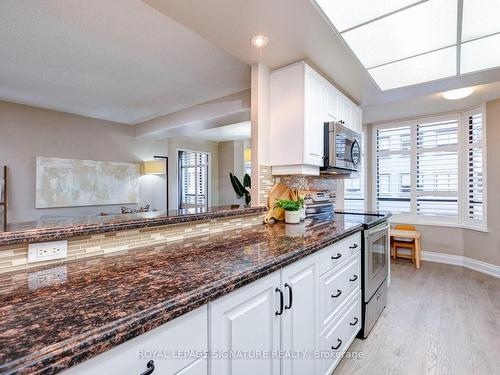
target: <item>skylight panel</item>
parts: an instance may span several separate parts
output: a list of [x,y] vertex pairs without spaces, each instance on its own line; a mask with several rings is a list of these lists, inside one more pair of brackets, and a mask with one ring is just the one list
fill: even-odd
[[462,41],[465,42],[477,38],[500,32],[500,0],[464,0],[463,10],[462,33]]
[[451,47],[410,58],[367,70],[382,90],[387,90],[444,78],[456,75],[456,46]]
[[317,3],[339,32],[341,32],[390,13],[421,1],[419,0],[316,0]]
[[[393,14],[355,29],[342,33],[342,36],[364,66],[368,69],[383,64],[406,58],[456,44],[457,20],[457,0],[431,0]],[[378,4],[377,0],[372,2]]]
[[492,68],[500,66],[500,33],[492,36],[461,44],[461,73],[468,73]]

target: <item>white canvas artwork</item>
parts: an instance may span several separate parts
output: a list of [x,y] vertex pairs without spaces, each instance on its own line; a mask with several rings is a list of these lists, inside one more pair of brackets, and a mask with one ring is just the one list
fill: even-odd
[[42,157],[36,157],[36,208],[47,208],[104,205],[123,204],[133,204],[139,202],[139,187],[140,165],[136,163],[126,163]]

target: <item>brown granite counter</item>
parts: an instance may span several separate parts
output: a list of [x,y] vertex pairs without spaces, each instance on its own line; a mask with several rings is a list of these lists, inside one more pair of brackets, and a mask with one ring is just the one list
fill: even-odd
[[0,232],[0,246],[22,243],[27,243],[60,240],[72,237],[157,226],[190,222],[265,212],[266,207],[246,207],[234,205],[230,206],[216,206],[205,209],[187,209],[171,210],[167,212],[153,212],[132,214],[92,215],[46,218],[36,221],[9,224],[6,232]]
[[40,284],[32,270],[0,275],[0,374],[53,374],[79,363],[213,300],[362,229],[363,223],[340,220],[308,219],[305,224],[287,225],[280,223],[273,225],[261,225],[183,241],[176,244],[163,245],[59,265],[51,271],[44,269],[37,272],[53,273]]

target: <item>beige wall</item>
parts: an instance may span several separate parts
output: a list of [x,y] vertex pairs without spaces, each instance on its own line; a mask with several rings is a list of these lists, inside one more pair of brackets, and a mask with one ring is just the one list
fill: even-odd
[[209,205],[214,206],[219,205],[219,171],[218,143],[199,139],[192,137],[176,137],[168,139],[169,175],[169,209],[178,209],[178,150],[184,150],[205,152],[210,154],[210,175],[209,184],[210,200]]
[[229,173],[231,172],[242,181],[244,174],[244,155],[245,141],[229,141],[227,142],[220,142],[218,146],[219,148],[219,204],[223,205],[234,204],[240,204],[244,203],[244,200],[236,195],[229,179]]
[[[155,155],[166,155],[166,142],[157,142],[134,138],[133,127],[126,125],[70,114],[0,101],[0,165],[6,164],[9,168],[10,187],[9,216],[11,222],[39,219],[43,215],[67,215],[94,214],[102,212],[119,212],[119,206],[97,206],[51,209],[35,209],[35,156],[42,156],[124,162],[139,162],[150,159]],[[160,210],[164,209],[166,193],[165,178],[161,176],[141,176],[141,203],[150,204]]]
[[[488,196],[487,207],[488,233],[478,231],[452,227],[420,225],[416,228],[422,232],[422,244],[423,250],[467,257],[500,266],[500,193],[500,172],[500,124],[500,99],[486,103],[487,143],[487,188]],[[371,205],[371,182],[372,176],[371,153],[367,153],[368,157],[367,175],[369,187],[367,191],[369,195]],[[371,133],[369,125],[366,130]]]

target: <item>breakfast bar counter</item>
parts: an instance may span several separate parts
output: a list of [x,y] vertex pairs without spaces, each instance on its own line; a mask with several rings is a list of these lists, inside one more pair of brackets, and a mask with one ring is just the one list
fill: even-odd
[[[0,275],[0,374],[21,373],[53,374],[82,362],[258,279],[363,229],[363,222],[359,217],[352,221],[345,220],[343,214],[334,218],[308,219],[303,223],[295,225],[276,224],[272,225],[260,225],[194,238],[172,243],[132,250],[62,264],[52,268],[43,268]],[[37,283],[34,272],[45,273],[44,283]]]

